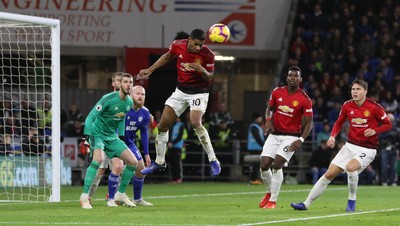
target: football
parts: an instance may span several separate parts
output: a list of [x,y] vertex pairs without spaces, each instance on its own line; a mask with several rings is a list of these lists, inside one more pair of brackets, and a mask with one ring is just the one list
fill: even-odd
[[208,32],[208,36],[211,42],[218,43],[225,43],[229,40],[230,36],[230,31],[228,27],[228,26],[225,25],[220,23],[218,23],[211,26]]

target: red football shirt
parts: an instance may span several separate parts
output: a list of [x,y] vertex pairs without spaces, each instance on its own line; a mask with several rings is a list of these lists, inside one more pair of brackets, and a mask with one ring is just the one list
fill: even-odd
[[295,93],[290,95],[287,86],[275,88],[272,92],[269,101],[269,107],[273,109],[273,113],[272,118],[275,131],[277,133],[297,135],[301,134],[302,130],[302,116],[313,116],[312,106],[312,102],[308,95],[302,90],[298,89]]
[[214,54],[207,46],[203,45],[201,49],[198,53],[192,53],[187,50],[188,39],[183,39],[181,40],[175,40],[169,48],[169,53],[176,56],[177,60],[178,78],[178,88],[182,88],[181,91],[193,91],[193,93],[201,93],[208,92],[211,85],[211,81],[206,81],[202,78],[202,74],[194,71],[194,70],[188,67],[188,63],[198,63],[202,65],[208,72],[214,71]]
[[[357,145],[364,147],[378,149],[378,133],[384,132],[391,129],[391,123],[386,114],[383,108],[376,102],[370,98],[366,98],[366,100],[360,107],[352,100],[346,101],[343,105],[340,113],[337,120],[334,125],[331,134],[334,138],[340,131],[345,120],[349,121],[350,128],[348,136],[348,142]],[[374,129],[377,133],[373,136],[369,137],[364,136],[364,131],[369,128]],[[383,124],[380,126],[378,125]]]

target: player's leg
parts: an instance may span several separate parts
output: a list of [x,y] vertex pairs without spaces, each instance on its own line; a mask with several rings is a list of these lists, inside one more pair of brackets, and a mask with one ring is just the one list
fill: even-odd
[[92,207],[90,203],[89,197],[88,193],[89,193],[90,186],[91,186],[96,175],[99,167],[103,161],[104,158],[102,149],[96,148],[93,152],[92,161],[88,168],[87,169],[84,181],[84,184],[80,200],[82,208],[87,209],[91,209]]
[[162,113],[161,119],[158,125],[158,132],[157,136],[155,140],[156,157],[155,162],[153,162],[146,168],[141,171],[142,174],[148,174],[160,169],[164,169],[166,166],[165,159],[167,144],[169,137],[169,130],[178,117],[185,111],[188,106],[183,97],[183,93],[180,90],[176,89],[174,93],[167,99],[164,109]]
[[[376,155],[376,149],[370,149],[350,144],[350,149],[354,151],[354,157],[346,165],[346,170],[348,177],[348,186],[349,190],[348,203],[346,208],[346,212],[354,212],[356,208],[356,196],[358,185],[359,178],[359,174],[373,161]],[[364,155],[359,154],[363,153]]]
[[343,172],[346,167],[347,163],[353,158],[353,153],[348,147],[347,142],[334,158],[331,163],[324,175],[318,180],[309,193],[307,198],[304,202],[296,203],[291,203],[291,206],[296,210],[307,210],[311,205],[326,189],[326,188],[331,182],[338,175]]
[[115,194],[117,190],[121,173],[124,167],[122,160],[118,158],[113,158],[111,159],[112,165],[111,171],[108,178],[108,193],[109,199],[113,199],[115,198]]
[[133,197],[134,202],[136,205],[147,206],[153,206],[153,204],[144,200],[142,197],[142,193],[144,182],[145,175],[140,172],[144,169],[144,162],[142,158],[138,161],[138,162],[134,177],[133,178],[133,187],[134,199]]
[[328,184],[338,175],[343,172],[343,169],[336,165],[331,163],[328,169],[324,175],[317,181],[309,193],[307,198],[306,201],[298,203],[291,203],[291,206],[296,210],[305,210],[309,209],[312,203],[325,191]]
[[106,155],[103,152],[104,159],[99,168],[91,186],[89,192],[89,198],[93,198],[92,197],[96,191],[101,181],[102,177],[103,177],[107,167],[109,166],[110,162],[110,158]]
[[[136,205],[128,199],[125,193],[126,189],[132,178],[134,174],[136,168],[137,162],[136,158],[123,141],[118,138],[108,143],[110,144],[106,147],[105,152],[110,156],[118,156],[118,158],[124,161],[127,165],[124,170],[122,174],[119,188],[117,193],[115,193],[115,201],[122,203],[127,206],[132,207]],[[109,199],[109,201],[111,200],[113,199]]]
[[277,150],[280,144],[277,138],[277,136],[270,134],[264,144],[262,154],[261,152],[260,167],[260,172],[261,178],[266,188],[266,193],[262,199],[259,204],[260,208],[262,208],[267,205],[271,195],[272,172],[271,167],[273,162],[276,155]]
[[280,190],[283,180],[283,171],[282,169],[285,163],[289,162],[294,153],[287,151],[287,147],[289,146],[298,139],[298,137],[292,136],[276,136],[275,138],[277,139],[276,143],[279,144],[276,151],[274,162],[272,166],[271,189],[271,195],[267,205],[262,208],[271,209],[276,208],[276,204],[279,194]]
[[156,149],[156,158],[155,162],[160,165],[163,165],[165,162],[165,157],[168,139],[169,139],[169,134],[168,132],[171,127],[176,120],[178,116],[176,115],[175,111],[171,106],[167,105],[165,105],[161,118],[161,119],[158,125],[158,134],[157,134],[155,147]]
[[[130,148],[132,152],[138,161],[134,176],[133,177],[133,192],[134,196],[133,200],[136,205],[149,206],[153,206],[153,204],[144,200],[142,197],[142,193],[144,182],[145,175],[140,172],[145,168],[144,161],[144,160],[138,148],[134,145],[130,147]],[[149,160],[150,160],[149,155],[145,156]]]

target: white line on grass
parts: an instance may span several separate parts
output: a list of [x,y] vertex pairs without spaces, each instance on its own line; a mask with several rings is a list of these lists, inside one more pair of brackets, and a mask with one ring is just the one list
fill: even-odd
[[[196,194],[178,195],[158,196],[146,196],[147,199],[173,199],[178,198],[197,197],[209,197],[218,196],[218,197],[222,196],[241,195],[260,194],[265,194],[265,190],[261,192],[239,192],[221,193],[201,194]],[[308,192],[311,190],[309,189],[300,189],[298,190],[286,190],[280,191],[280,193],[284,193],[303,192]],[[347,186],[342,188],[338,188],[326,189],[330,191],[337,190],[348,190]],[[77,200],[66,200],[62,202],[77,202]],[[100,201],[105,199],[95,199],[93,200]]]
[[321,219],[336,217],[343,217],[355,215],[361,215],[373,213],[390,212],[395,211],[399,211],[400,209],[400,208],[393,208],[391,209],[375,210],[359,212],[351,213],[335,214],[331,215],[319,216],[314,217],[298,218],[294,218],[282,220],[278,220],[261,222],[244,224],[241,224],[241,226],[261,225],[268,224],[283,223],[287,222],[304,221],[310,220]]

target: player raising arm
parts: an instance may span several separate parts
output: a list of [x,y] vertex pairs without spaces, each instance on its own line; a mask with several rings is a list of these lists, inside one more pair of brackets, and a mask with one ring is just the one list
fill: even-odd
[[348,201],[346,212],[354,212],[356,208],[356,197],[359,175],[375,158],[378,146],[378,134],[384,132],[388,131],[393,127],[384,110],[378,103],[371,99],[366,97],[368,88],[368,83],[362,80],[356,79],[352,84],[351,92],[352,98],[344,103],[337,120],[334,125],[329,139],[327,142],[328,147],[333,148],[335,145],[335,138],[340,131],[344,122],[347,120],[350,124],[350,128],[348,136],[348,140],[332,161],[327,171],[317,182],[313,187],[305,201],[298,203],[290,203],[295,210],[307,210],[311,205],[325,190],[327,186],[336,176],[345,171],[348,177],[348,186],[349,190]]
[[[110,158],[117,157],[123,160],[127,165],[122,176],[119,190],[124,191],[133,177],[136,168],[137,162],[136,158],[123,141],[116,134],[117,129],[120,136],[124,136],[124,127],[125,117],[127,113],[132,107],[133,103],[132,99],[129,95],[133,84],[133,77],[129,74],[125,72],[122,76],[120,92],[114,92],[107,94],[102,97],[91,111],[85,121],[85,126],[84,131],[85,137],[80,144],[90,147],[92,157],[92,161],[86,172],[83,189],[80,199],[81,206],[85,209],[92,209],[88,194],[89,189],[92,184],[98,169],[104,158],[103,151]],[[115,190],[109,190],[109,198],[107,205],[113,208],[117,206],[114,199],[115,191],[117,186],[110,187]]]
[[202,124],[201,120],[206,110],[209,96],[209,92],[214,72],[214,54],[209,48],[204,45],[205,39],[205,31],[198,29],[194,29],[191,33],[189,38],[174,41],[169,48],[169,51],[164,54],[152,65],[149,68],[141,70],[138,75],[138,79],[149,76],[156,70],[176,58],[177,60],[178,78],[177,87],[174,93],[167,99],[158,127],[158,133],[156,139],[156,159],[149,167],[142,170],[142,174],[148,174],[156,170],[161,169],[166,167],[165,158],[167,144],[169,136],[168,131],[179,116],[190,106],[190,122],[205,152],[207,153],[211,168],[211,172],[213,176],[219,175],[221,170],[220,164],[214,152],[208,132]]

